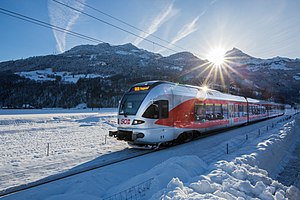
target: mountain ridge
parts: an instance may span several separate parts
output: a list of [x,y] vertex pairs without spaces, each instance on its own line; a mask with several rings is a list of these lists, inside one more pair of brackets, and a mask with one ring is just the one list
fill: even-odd
[[[208,61],[199,58],[189,52],[181,52],[165,56],[139,48],[130,43],[119,45],[111,45],[107,43],[101,43],[97,45],[79,45],[61,54],[32,57],[18,60],[2,62],[0,64],[0,74],[15,74],[27,84],[26,80],[38,81],[21,72],[42,73],[36,71],[40,70],[51,69],[52,74],[38,74],[39,78],[38,82],[44,81],[46,85],[57,84],[72,84],[63,81],[74,77],[81,77],[74,83],[77,88],[79,83],[85,83],[87,88],[81,88],[87,92],[91,92],[103,97],[107,86],[114,92],[115,96],[120,96],[133,84],[140,81],[153,80],[164,80],[196,85],[207,83],[218,90],[257,98],[275,100],[290,103],[300,102],[300,60],[287,58],[278,56],[273,58],[266,59],[256,58],[243,52],[239,48],[234,48],[226,52],[227,68],[221,69],[215,74],[223,73],[223,79],[220,76],[214,77],[214,73],[210,73],[212,68],[208,68]],[[102,88],[101,92],[93,91],[89,91],[88,81]],[[13,88],[2,88],[11,92]],[[51,80],[58,82],[56,83],[47,83]],[[102,85],[97,84],[94,80],[98,80]],[[92,77],[87,75],[92,73]],[[48,106],[58,106],[53,104]],[[105,105],[109,105],[108,101]]]

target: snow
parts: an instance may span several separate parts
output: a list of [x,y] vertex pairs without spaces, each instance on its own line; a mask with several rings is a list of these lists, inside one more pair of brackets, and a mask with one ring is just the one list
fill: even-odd
[[56,79],[56,77],[61,77],[61,81],[65,82],[76,83],[81,78],[97,78],[99,77],[104,78],[108,76],[105,76],[97,74],[74,74],[70,72],[53,72],[51,68],[48,68],[43,70],[39,70],[24,72],[20,72],[16,73],[16,74],[29,79],[37,81],[55,81]]
[[287,163],[286,166],[283,171],[279,174],[277,178],[279,181],[280,182],[288,186],[293,185],[297,187],[298,188],[300,188],[300,143],[298,143],[293,154],[291,154],[290,158]]
[[140,58],[145,59],[150,59],[150,55],[146,53],[142,53],[144,54],[139,55]]
[[[249,63],[253,65],[247,66],[247,68],[248,70],[254,72],[259,71],[257,70],[268,68],[274,70],[292,70],[292,68],[290,68],[286,67],[286,63],[285,63],[282,61],[279,62],[275,61],[277,62],[271,61],[266,61],[262,62],[251,62]],[[248,62],[247,64],[249,64]]]
[[[233,61],[233,66],[237,66],[248,65],[246,68],[250,71],[255,72],[262,69],[281,70],[293,70],[292,68],[288,68],[286,65],[286,64],[297,60],[295,60],[290,59],[281,57],[277,57],[269,59],[264,59],[254,58],[249,56],[245,54],[239,50],[233,50],[232,53],[233,51],[232,55],[230,52],[228,55],[231,59],[232,57],[234,62]],[[236,59],[233,58],[238,58]]]
[[294,76],[292,77],[296,80],[300,80],[300,76]]
[[138,49],[133,49],[129,51],[136,53],[140,53],[142,51]]
[[[296,116],[280,122],[285,117],[280,117],[242,127],[217,134],[184,144],[108,166],[17,193],[3,198],[6,199],[120,199],[120,196],[140,195],[137,199],[278,199],[300,199],[300,191],[294,186],[287,186],[275,180],[279,172],[283,170],[296,146],[299,142],[300,126],[300,117]],[[101,136],[110,129],[114,128],[116,112],[103,111],[98,112],[92,111],[81,113],[69,113],[6,115],[1,116],[0,120],[5,125],[1,125],[0,137],[6,136],[5,143],[2,150],[6,151],[7,157],[0,156],[8,166],[0,166],[1,174],[6,174],[2,170],[17,169],[9,161],[20,160],[25,162],[19,162],[19,166],[26,166],[22,163],[29,164],[26,174],[32,174],[37,179],[47,176],[48,169],[40,159],[47,163],[51,159],[58,161],[63,159],[63,166],[54,165],[54,171],[65,173],[67,166],[73,166],[71,170],[101,163],[105,159],[117,158],[130,152],[127,145],[111,138],[108,142],[108,146],[103,145],[103,140],[99,142]],[[57,144],[62,150],[67,140],[73,145],[67,146],[71,151],[59,151],[50,156],[46,157],[44,144],[42,142],[40,158],[34,158],[35,153],[38,149],[32,152],[25,147],[26,156],[15,149],[10,151],[5,147],[14,147],[10,142],[35,139],[31,141],[40,141],[49,134],[51,139],[57,139]],[[30,180],[20,180],[28,175],[19,177],[9,173],[5,181],[0,178],[2,189],[6,181],[13,183],[30,182]],[[89,147],[85,150],[79,146],[88,144],[96,147]],[[225,153],[227,143],[229,147],[229,154]],[[25,123],[14,123],[14,121],[23,120]],[[90,126],[79,127],[82,124],[89,124]],[[42,168],[36,171],[33,167]],[[71,160],[78,160],[76,164]],[[33,148],[37,145],[30,144]],[[16,153],[20,156],[12,156]]]
[[174,66],[172,67],[168,66],[164,66],[165,69],[170,69],[174,70],[181,71],[183,70],[183,66]]
[[181,71],[183,70],[183,66],[177,67],[179,66],[173,66],[175,67],[170,67],[171,69]]
[[[197,180],[187,181],[183,178],[173,178],[168,184],[166,188],[152,196],[152,199],[181,199],[185,198],[208,199],[217,199],[221,198],[228,199],[235,199],[239,198],[246,199],[256,198],[261,199],[283,199],[287,198],[292,199],[300,199],[300,191],[293,186],[289,187],[285,186],[277,181],[272,179],[271,177],[276,175],[276,171],[286,156],[286,150],[295,145],[295,138],[299,139],[299,131],[295,131],[295,121],[291,121],[276,133],[271,134],[268,138],[259,143],[255,148],[247,150],[247,154],[237,157],[233,159],[223,160],[217,162],[208,167],[206,173],[200,175]],[[192,160],[185,160],[186,164],[192,163]],[[243,148],[239,151],[243,152]]]
[[90,66],[94,67],[97,66],[105,66],[108,64],[106,62],[102,61],[97,61],[99,62],[94,62],[94,63],[87,65]]
[[286,65],[280,62],[281,63],[271,63],[270,68],[270,69],[277,70],[293,70],[290,68],[286,67]]
[[92,54],[92,56],[91,54],[89,59],[90,61],[95,60],[97,59],[97,55],[96,54]]
[[[100,155],[108,154],[112,151],[116,151],[128,147],[125,142],[118,141],[108,137],[108,130],[114,129],[116,122],[115,118],[116,114],[115,109],[107,109],[94,111],[85,109],[81,110],[75,109],[66,111],[62,109],[42,109],[40,110],[0,110],[0,170],[0,190],[38,180],[45,177],[62,172],[93,159]],[[49,143],[49,156],[47,156],[47,146]],[[10,111],[10,115],[6,113]],[[30,113],[35,111],[35,114]]]
[[124,55],[131,55],[131,53],[126,51],[119,50],[115,52],[117,53],[115,54]]

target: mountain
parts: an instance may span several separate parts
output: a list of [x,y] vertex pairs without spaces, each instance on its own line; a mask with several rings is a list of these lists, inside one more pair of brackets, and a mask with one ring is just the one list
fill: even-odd
[[[290,103],[300,102],[300,60],[278,57],[267,59],[256,58],[248,55],[236,48],[226,52],[226,62],[228,67],[219,69],[215,68],[216,73],[211,71],[206,60],[201,59],[189,52],[181,52],[165,57],[161,55],[138,48],[130,43],[114,46],[107,43],[103,43],[96,45],[83,45],[77,46],[61,54],[55,55],[40,56],[0,63],[0,107],[21,107],[30,103],[33,107],[73,107],[81,103],[87,103],[89,107],[110,106],[116,106],[123,93],[133,84],[137,82],[158,79],[196,85],[209,81],[210,87],[235,94],[249,96],[255,98],[272,100]],[[222,78],[219,74],[222,70]]]
[[256,58],[250,56],[235,48],[226,53],[230,60],[231,65],[236,71],[242,75],[242,82],[246,81],[251,82],[256,86],[262,90],[279,95],[281,98],[293,96],[288,103],[295,101],[299,102],[300,98],[300,64],[299,59],[292,59],[280,57],[276,57],[268,59],[264,59]]

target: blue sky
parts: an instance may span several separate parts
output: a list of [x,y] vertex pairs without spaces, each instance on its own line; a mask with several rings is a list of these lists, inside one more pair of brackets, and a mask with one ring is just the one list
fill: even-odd
[[[293,58],[300,58],[300,0],[245,0],[241,1],[235,0],[80,0],[87,4],[155,35],[204,58],[212,48],[220,47],[229,50],[235,47],[255,57],[266,58],[281,56]],[[28,0],[24,1],[16,0],[0,0],[0,7],[5,9],[23,14],[50,23],[54,24],[109,43],[115,45],[127,43],[132,43],[141,48],[167,55],[175,53],[107,25],[83,15],[78,14],[50,0]],[[55,32],[49,29],[25,22],[0,13],[0,40],[1,48],[0,61],[24,58],[41,55],[46,55],[60,52],[81,44],[96,44],[85,40]],[[57,0],[66,3],[92,15],[126,29],[136,34],[180,52],[183,50],[133,29],[79,4],[72,0]]]

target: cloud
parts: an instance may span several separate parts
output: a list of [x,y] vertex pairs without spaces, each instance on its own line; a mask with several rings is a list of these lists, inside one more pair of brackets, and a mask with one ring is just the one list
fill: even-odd
[[180,40],[186,37],[192,33],[198,30],[198,27],[196,26],[198,19],[199,21],[200,16],[197,17],[189,23],[183,26],[181,30],[179,30],[176,36],[172,39],[171,44],[172,45],[179,41]]
[[168,9],[163,9],[154,19],[151,24],[145,32],[143,32],[139,35],[141,38],[136,38],[133,44],[137,46],[144,40],[143,38],[146,38],[151,34],[155,33],[159,28],[162,25],[172,17],[176,15],[178,12],[178,10],[174,9],[173,4],[172,2],[167,8]]
[[200,14],[200,15],[195,18],[190,22],[184,25],[177,33],[175,37],[173,37],[173,38],[166,48],[159,50],[158,53],[162,52],[173,46],[179,41],[196,31],[198,30],[197,23],[200,17],[201,17],[207,12],[210,7],[211,6],[217,2],[217,0],[214,0],[209,3],[209,4]]
[[[75,24],[80,15],[80,13],[63,6],[51,0],[48,0],[48,14],[50,19],[50,23],[53,25],[63,28],[69,31]],[[56,44],[57,49],[60,53],[65,51],[66,47],[66,34],[68,33],[58,31],[53,29],[53,33],[56,40],[57,46]],[[76,0],[78,1],[70,0],[61,0],[59,1],[63,3],[71,6],[81,11],[83,11],[84,7],[83,3],[85,3],[85,0]]]

